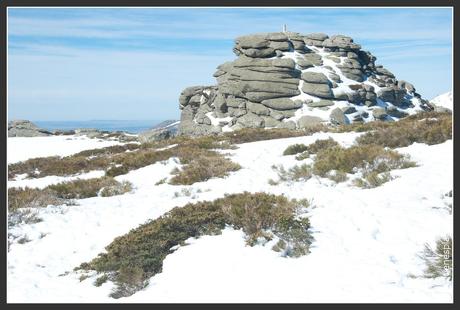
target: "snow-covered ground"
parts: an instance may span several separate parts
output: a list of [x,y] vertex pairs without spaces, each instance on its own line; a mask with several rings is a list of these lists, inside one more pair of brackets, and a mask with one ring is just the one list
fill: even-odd
[[[419,167],[392,171],[397,178],[377,188],[362,189],[351,186],[349,182],[337,184],[329,180],[314,177],[306,182],[282,183],[276,186],[269,185],[268,180],[278,177],[271,165],[282,164],[287,168],[299,163],[293,156],[282,156],[283,149],[294,143],[311,143],[318,139],[331,137],[345,146],[350,146],[359,133],[318,133],[311,136],[272,140],[241,144],[237,150],[223,150],[244,168],[225,178],[213,179],[188,186],[155,185],[158,181],[169,176],[172,169],[179,165],[174,158],[118,176],[117,180],[129,180],[135,186],[132,192],[119,196],[82,199],[77,206],[57,206],[39,209],[38,214],[43,222],[12,227],[9,232],[17,237],[26,236],[31,241],[21,244],[13,242],[8,253],[7,302],[453,302],[452,282],[408,277],[423,273],[424,266],[417,256],[425,242],[433,243],[437,237],[452,234],[453,219],[446,206],[448,202],[444,194],[453,189],[453,144],[451,140],[437,145],[413,144],[398,151],[409,154]],[[312,207],[309,213],[314,241],[310,254],[299,258],[283,258],[266,246],[245,246],[242,232],[228,228],[220,235],[189,239],[189,245],[181,247],[165,259],[163,272],[151,278],[149,286],[130,297],[115,300],[108,297],[113,285],[107,282],[100,287],[93,286],[94,276],[80,282],[78,274],[72,272],[73,268],[95,257],[116,237],[126,233],[149,219],[157,218],[175,206],[182,206],[192,201],[217,199],[227,193],[235,193],[244,191],[283,194],[291,198],[306,198],[311,200]],[[62,150],[55,144],[47,144],[48,155],[61,154]],[[18,139],[16,149],[26,149],[28,143],[40,138],[27,138],[22,145]]]
[[429,101],[431,101],[432,102],[438,106],[444,107],[449,109],[453,111],[453,92],[451,91],[446,93],[445,93],[438,96]]
[[53,156],[67,156],[84,150],[105,147],[122,143],[116,141],[104,140],[95,138],[91,139],[86,136],[69,135],[67,136],[31,137],[11,137],[7,138],[7,160],[8,164],[26,160],[30,158]]

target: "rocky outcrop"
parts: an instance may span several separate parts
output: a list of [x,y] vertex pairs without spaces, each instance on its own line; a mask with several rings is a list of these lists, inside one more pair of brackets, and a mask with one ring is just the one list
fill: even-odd
[[[181,119],[179,127],[179,134],[200,135],[217,133],[245,128],[266,128],[270,127],[300,129],[322,122],[341,124],[379,120],[395,120],[418,111],[433,109],[426,100],[422,99],[412,84],[406,81],[396,79],[395,75],[382,66],[375,64],[376,57],[364,50],[349,36],[318,33],[303,34],[292,32],[277,32],[247,35],[236,38],[233,50],[237,58],[219,65],[214,75],[217,81],[216,86],[197,86],[184,89],[179,98],[179,106],[181,110]],[[324,118],[324,110],[328,111],[329,118]]]
[[146,142],[157,141],[171,138],[176,136],[178,132],[179,121],[175,120],[166,120],[157,125],[150,129],[143,132],[139,133],[138,137],[140,142],[142,143]]
[[32,137],[49,136],[54,134],[49,131],[40,128],[33,123],[27,120],[16,120],[8,122],[8,137]]

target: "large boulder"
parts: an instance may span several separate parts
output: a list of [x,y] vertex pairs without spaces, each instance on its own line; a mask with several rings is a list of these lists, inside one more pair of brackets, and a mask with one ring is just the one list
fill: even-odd
[[260,128],[264,127],[264,119],[261,117],[253,113],[248,113],[237,119],[237,123],[245,128]]
[[339,125],[343,125],[348,123],[348,119],[344,113],[340,108],[336,108],[332,110],[330,114],[330,121],[332,124]]
[[307,106],[312,107],[324,107],[333,106],[334,104],[334,102],[330,100],[318,100],[320,101],[316,101],[307,103]]
[[324,40],[322,45],[327,48],[331,48],[333,50],[338,49],[340,49],[338,48],[349,51],[358,50],[362,47],[360,45],[353,42],[353,39],[347,36],[341,35],[335,35]]
[[328,35],[327,35],[323,33],[312,33],[305,35],[304,40],[305,44],[312,46],[321,47],[323,46],[323,41],[329,38]]
[[330,82],[328,78],[322,73],[315,72],[311,72],[305,71],[307,72],[302,72],[301,77],[301,79],[308,83],[325,84],[329,84]]
[[277,110],[289,110],[301,108],[303,103],[299,101],[294,101],[288,98],[277,98],[275,99],[270,99],[264,100],[261,102],[264,106]]
[[53,133],[44,129],[40,128],[33,123],[27,120],[13,120],[8,123],[8,137],[35,137],[48,136],[53,135]]
[[218,88],[220,93],[246,99],[253,102],[260,102],[266,99],[285,97],[291,97],[300,94],[298,88],[300,73],[295,67],[295,62],[291,59],[262,59],[245,57],[243,56],[221,69],[227,72],[220,77]]
[[310,83],[304,82],[302,86],[302,91],[307,94],[321,98],[329,99],[333,99],[334,95],[329,85],[327,84],[322,84]]
[[405,89],[401,89],[396,86],[392,86],[390,87],[385,87],[380,89],[377,94],[377,97],[386,102],[389,102],[397,106],[407,105],[409,103],[404,100],[406,93]]
[[385,120],[387,118],[387,114],[385,110],[381,108],[377,108],[372,111],[372,112],[375,119],[381,120]]
[[270,110],[267,107],[260,103],[249,102],[248,101],[246,106],[248,111],[249,111],[257,115],[264,115],[268,116],[270,114]]
[[310,62],[311,63],[316,66],[320,66],[323,65],[322,57],[319,55],[315,53],[309,53],[304,55],[303,54],[304,59]]
[[162,140],[168,139],[174,137],[178,134],[179,121],[175,120],[167,120],[155,126],[151,129],[142,132],[138,134],[139,141],[143,143],[146,142]]
[[322,123],[324,121],[320,117],[304,115],[305,116],[300,117],[297,122],[299,128],[301,129],[310,127],[315,126]]

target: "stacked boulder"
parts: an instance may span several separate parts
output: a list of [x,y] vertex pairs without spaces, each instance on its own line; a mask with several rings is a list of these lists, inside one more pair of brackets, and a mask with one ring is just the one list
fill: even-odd
[[369,52],[361,50],[361,46],[354,42],[352,38],[342,35],[329,36],[322,33],[315,33],[304,35],[292,32],[278,32],[241,36],[236,39],[233,51],[238,57],[233,61],[219,65],[214,75],[217,81],[217,86],[198,86],[186,88],[180,95],[181,120],[179,127],[179,134],[202,135],[246,128],[260,128],[271,127],[297,129],[306,127],[323,122],[338,124],[376,120],[393,120],[429,107],[416,91],[413,85],[405,81],[398,81],[392,73],[381,66],[375,64],[376,58]]

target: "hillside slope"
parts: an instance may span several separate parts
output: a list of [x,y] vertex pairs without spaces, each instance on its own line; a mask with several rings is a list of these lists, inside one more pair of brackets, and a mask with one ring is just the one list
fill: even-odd
[[[444,279],[412,278],[423,274],[425,267],[418,254],[427,242],[433,244],[438,237],[452,234],[452,216],[448,208],[453,200],[445,195],[453,189],[453,140],[431,145],[416,143],[396,150],[409,156],[417,163],[416,167],[391,171],[392,180],[378,187],[365,189],[354,186],[351,179],[342,183],[315,176],[306,181],[283,182],[272,186],[268,179],[277,179],[277,172],[271,167],[282,164],[287,169],[299,163],[293,155],[283,156],[283,151],[289,146],[296,143],[310,144],[320,139],[332,138],[345,147],[351,146],[362,133],[350,132],[341,133],[319,132],[312,135],[238,144],[236,149],[221,150],[243,168],[223,178],[215,178],[190,185],[173,185],[160,181],[171,176],[171,170],[182,166],[175,157],[115,177],[118,181],[126,180],[133,184],[134,190],[123,195],[82,199],[74,206],[52,206],[35,210],[42,222],[17,225],[9,228],[11,243],[8,254],[8,302],[453,302],[453,283]],[[221,235],[190,239],[164,260],[163,271],[151,278],[148,286],[129,297],[114,300],[108,296],[115,285],[109,281],[99,287],[93,286],[96,276],[94,272],[87,278],[72,270],[77,266],[96,257],[116,237],[127,233],[149,219],[156,219],[174,207],[197,201],[217,199],[228,193],[240,193],[244,191],[283,194],[289,198],[308,199],[311,206],[308,212],[314,239],[310,254],[296,258],[287,258],[271,250],[271,244],[246,246],[242,231],[227,227]],[[21,185],[37,186],[41,179],[25,179]],[[18,141],[12,151],[24,148]],[[50,145],[49,151],[58,154],[59,150]]]
[[445,93],[435,97],[436,98],[431,99],[430,101],[436,105],[439,106],[446,108],[447,108],[453,111],[453,92],[451,91],[446,93]]

